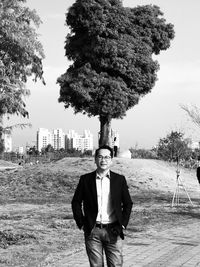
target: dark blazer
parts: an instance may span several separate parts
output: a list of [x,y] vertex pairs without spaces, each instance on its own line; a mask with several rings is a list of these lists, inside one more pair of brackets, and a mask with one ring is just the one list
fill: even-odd
[[200,185],[200,165],[198,168],[197,166],[196,175],[199,183]]
[[[95,225],[98,211],[97,193],[96,184],[96,171],[81,176],[72,201],[72,209],[75,221],[80,230],[83,226],[85,232],[89,234]],[[122,229],[122,224],[126,228],[128,223],[132,207],[132,201],[128,189],[127,183],[125,177],[114,172],[110,171],[110,187],[111,199],[113,206],[115,210],[117,219],[120,226],[120,235],[123,240],[124,237]]]

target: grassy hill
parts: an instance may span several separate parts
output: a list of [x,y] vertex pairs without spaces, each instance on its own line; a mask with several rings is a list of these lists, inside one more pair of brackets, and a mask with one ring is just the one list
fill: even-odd
[[[71,195],[74,191],[76,185],[81,174],[95,170],[94,158],[65,158],[56,162],[43,164],[29,165],[19,168],[15,165],[10,163],[7,167],[7,172],[0,172],[0,201],[5,202],[15,199],[17,201],[34,201],[32,202],[59,201],[65,202],[70,201]],[[113,163],[112,170],[125,175],[126,178],[129,185],[132,196],[140,194],[141,192],[151,194],[158,191],[164,194],[172,194],[176,187],[176,166],[166,162],[156,160],[138,159],[134,159],[114,158]],[[198,193],[198,184],[194,170],[181,169],[181,178],[187,190],[196,196]]]
[[[16,168],[1,170],[0,175],[0,267],[19,266],[52,266],[57,260],[83,248],[83,233],[77,229],[73,219],[70,202],[79,178],[81,174],[95,170],[94,158],[65,158],[56,162],[32,165],[25,165],[24,167],[12,166]],[[135,238],[182,223],[187,219],[196,216],[200,213],[199,204],[200,191],[195,174],[195,170],[181,169],[181,178],[191,197],[194,202],[194,207],[188,204],[188,200],[184,190],[181,190],[181,203],[180,207],[171,207],[172,196],[176,186],[176,166],[165,162],[154,160],[114,158],[112,170],[120,173],[126,176],[133,202],[133,208],[128,229],[126,234],[128,238]]]

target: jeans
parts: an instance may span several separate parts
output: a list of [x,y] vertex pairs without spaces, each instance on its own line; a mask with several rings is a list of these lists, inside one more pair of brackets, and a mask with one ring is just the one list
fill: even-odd
[[86,250],[90,264],[90,267],[100,267],[104,266],[104,262],[103,257],[104,253],[105,253],[107,265],[109,267],[121,267],[123,263],[122,250],[122,239],[118,236],[112,236],[112,233],[109,232],[107,228],[102,228],[102,229],[95,227],[92,231],[90,235],[85,235],[85,242]]

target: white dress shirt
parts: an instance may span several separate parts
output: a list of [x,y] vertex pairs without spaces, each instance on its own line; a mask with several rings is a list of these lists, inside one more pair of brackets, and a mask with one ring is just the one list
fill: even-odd
[[99,223],[107,224],[108,223],[112,223],[116,221],[116,217],[112,205],[110,190],[110,172],[107,173],[107,174],[102,177],[97,173],[96,176],[96,184],[97,192],[98,208],[98,212],[96,221]]

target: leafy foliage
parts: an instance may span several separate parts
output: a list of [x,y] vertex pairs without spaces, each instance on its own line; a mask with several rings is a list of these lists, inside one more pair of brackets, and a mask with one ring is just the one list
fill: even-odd
[[64,102],[65,108],[70,106],[74,108],[75,113],[81,112],[90,116],[99,116],[101,122],[106,121],[109,123],[112,118],[123,118],[128,110],[137,104],[140,98],[150,92],[154,85],[157,77],[156,74],[159,68],[159,63],[152,58],[153,54],[159,54],[161,50],[166,50],[170,45],[170,40],[174,38],[173,24],[166,24],[163,14],[158,7],[149,5],[132,8],[124,8],[121,1],[117,0],[84,0],[86,1],[77,0],[71,7],[67,13],[66,22],[72,31],[67,35],[65,47],[66,55],[73,63],[64,74],[57,79],[60,86],[60,93],[59,102]]
[[141,149],[131,148],[129,149],[131,153],[131,157],[134,158],[150,159],[156,159],[158,158],[157,155],[156,151],[153,149]]
[[187,159],[189,158],[191,154],[191,150],[188,145],[188,140],[183,138],[184,136],[184,134],[180,132],[174,131],[171,132],[171,133],[167,135],[167,137],[160,139],[158,144],[157,153],[157,154],[160,159],[172,161],[177,161],[177,162],[181,159]]
[[39,78],[43,80],[42,60],[44,57],[42,46],[38,39],[38,34],[36,33],[36,29],[40,25],[41,21],[35,10],[31,10],[23,5],[27,0],[0,0],[0,114],[1,118],[5,114],[9,115],[14,114],[21,115],[25,117],[28,116],[28,112],[25,107],[24,97],[29,95],[31,93],[25,87],[28,77],[32,76],[35,81]]
[[45,149],[45,152],[54,152],[54,149],[52,145],[50,144],[49,143]]
[[4,249],[8,247],[8,246],[15,245],[21,241],[24,240],[32,238],[35,239],[37,238],[32,234],[22,233],[14,233],[10,230],[3,230],[5,231],[0,231],[0,248],[4,248]]
[[4,141],[2,137],[3,129],[2,125],[1,127],[0,125],[0,154],[2,154],[5,148],[4,143]]
[[36,148],[36,146],[32,146],[32,148],[31,146],[27,152],[28,155],[32,155],[35,156],[39,155],[39,152]]

